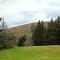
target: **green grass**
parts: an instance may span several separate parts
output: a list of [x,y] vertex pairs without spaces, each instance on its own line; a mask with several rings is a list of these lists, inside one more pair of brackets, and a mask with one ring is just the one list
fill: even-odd
[[60,46],[58,45],[53,46],[55,45],[51,46],[37,46],[23,47],[18,47],[10,49],[7,49],[0,51],[0,60],[60,60]]

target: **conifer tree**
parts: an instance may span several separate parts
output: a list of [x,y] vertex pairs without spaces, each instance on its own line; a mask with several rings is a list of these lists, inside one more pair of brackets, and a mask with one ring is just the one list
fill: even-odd
[[56,44],[59,44],[60,46],[60,17],[58,15],[58,17],[55,21],[55,26],[56,30],[55,28],[56,32],[56,34],[55,32],[56,36]]
[[48,24],[47,33],[48,39],[47,40],[47,44],[55,44],[55,23],[52,18],[51,20]]
[[43,45],[44,41],[44,36],[43,38],[44,34],[44,30],[43,21],[41,23],[40,20],[37,24],[36,28],[33,33],[33,41],[34,45],[39,46],[39,45]]

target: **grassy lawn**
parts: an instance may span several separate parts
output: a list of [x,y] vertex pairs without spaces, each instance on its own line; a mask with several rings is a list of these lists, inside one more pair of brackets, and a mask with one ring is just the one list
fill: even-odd
[[37,46],[23,47],[18,47],[10,49],[7,49],[0,51],[0,60],[60,60],[60,46],[58,45],[53,46],[55,45],[51,46]]

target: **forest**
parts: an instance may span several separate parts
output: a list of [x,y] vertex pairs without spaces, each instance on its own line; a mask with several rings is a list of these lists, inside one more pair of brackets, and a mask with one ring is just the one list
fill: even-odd
[[[27,46],[31,46],[29,45],[34,46],[41,46],[45,45],[43,46],[48,45],[60,45],[60,17],[58,16],[55,20],[51,19],[50,21],[46,22],[46,26],[44,21],[39,21],[41,20],[38,21],[36,26],[33,24],[32,24],[30,29],[31,29],[32,32],[31,37],[26,36],[25,34],[21,36],[18,38],[12,33],[11,32],[7,32],[8,28],[9,29],[5,20],[3,19],[5,18],[0,18],[0,50],[3,49],[12,48],[18,46],[22,47],[21,46],[23,47],[26,46],[27,43]],[[27,40],[28,42],[26,42]],[[30,41],[28,41],[28,40],[29,40]]]

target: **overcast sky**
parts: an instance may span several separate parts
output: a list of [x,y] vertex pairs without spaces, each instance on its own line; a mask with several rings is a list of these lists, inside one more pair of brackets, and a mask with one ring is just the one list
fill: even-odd
[[5,19],[6,19],[9,26],[9,27],[13,27],[14,26],[23,24],[28,23],[34,22],[40,20],[38,19],[46,21],[50,19],[51,18],[53,18],[57,16],[60,16],[60,0],[0,0],[0,17],[5,17]]

